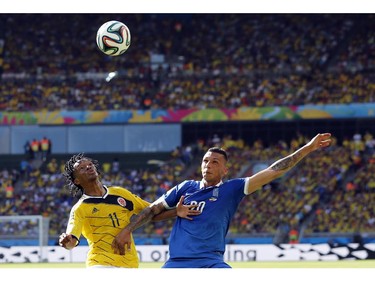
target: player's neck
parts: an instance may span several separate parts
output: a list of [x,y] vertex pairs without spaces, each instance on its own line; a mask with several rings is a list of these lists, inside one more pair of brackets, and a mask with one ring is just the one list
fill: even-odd
[[103,196],[105,193],[105,189],[100,181],[97,181],[91,185],[90,186],[89,188],[85,188],[85,194],[91,196]]
[[212,181],[208,182],[207,180],[203,179],[202,180],[204,189],[205,188],[218,185],[221,183],[221,179],[220,181]]

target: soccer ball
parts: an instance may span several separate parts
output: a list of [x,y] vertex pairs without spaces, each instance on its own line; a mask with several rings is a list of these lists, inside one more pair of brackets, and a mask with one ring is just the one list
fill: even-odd
[[131,41],[131,36],[129,28],[123,23],[119,21],[113,20],[105,23],[98,29],[96,38],[96,42],[98,47],[101,51],[107,55],[112,56],[118,56],[126,52],[130,45]]

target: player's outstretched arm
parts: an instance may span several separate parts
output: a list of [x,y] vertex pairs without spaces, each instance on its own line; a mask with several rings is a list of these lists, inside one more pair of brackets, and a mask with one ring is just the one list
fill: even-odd
[[293,153],[277,161],[272,164],[267,168],[255,174],[249,178],[249,183],[247,189],[247,194],[250,194],[259,189],[264,185],[270,182],[283,175],[295,166],[305,157],[312,152],[316,150],[324,148],[330,146],[332,141],[330,133],[319,133],[306,144],[302,147],[297,150]]

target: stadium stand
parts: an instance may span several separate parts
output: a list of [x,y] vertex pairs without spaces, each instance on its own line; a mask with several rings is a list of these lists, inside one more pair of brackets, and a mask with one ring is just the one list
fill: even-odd
[[[104,56],[96,49],[94,42],[97,27],[108,19],[119,18],[119,15],[41,14],[2,14],[1,19],[1,57],[0,110],[5,112],[75,110],[177,109],[202,108],[237,108],[241,106],[273,106],[311,104],[375,103],[375,65],[374,32],[375,18],[373,14],[355,15],[299,15],[193,14],[179,15],[125,14],[120,16],[128,25],[132,33],[132,45],[124,56],[115,59]],[[252,236],[271,234],[275,243],[289,242],[288,233],[291,227],[298,227],[299,241],[316,233],[344,234],[346,238],[354,233],[374,233],[375,211],[372,206],[375,201],[374,155],[374,131],[339,138],[328,151],[317,153],[288,174],[243,201],[230,228],[230,237]],[[230,176],[248,176],[260,165],[265,165],[302,144],[307,137],[297,132],[287,140],[268,144],[261,136],[253,142],[226,134],[220,135],[218,140],[208,139],[200,143],[188,143],[163,156],[163,165],[146,165],[143,155],[133,155],[132,167],[120,159],[120,169],[112,171],[114,154],[92,155],[105,164],[101,169],[108,171],[103,181],[124,186],[151,202],[183,178],[200,178],[196,166],[205,148],[214,143],[222,145],[230,152]],[[41,166],[23,162],[23,155],[9,155],[0,158],[1,203],[0,215],[24,215],[41,214],[51,217],[50,236],[56,238],[66,227],[67,215],[74,201],[66,191],[60,170],[68,155],[52,154]],[[146,225],[136,233],[143,237],[162,236],[165,243],[173,221]],[[119,76],[108,82],[104,79],[108,73],[118,69]],[[13,225],[14,232],[26,233],[27,225]],[[158,56],[165,59],[160,65],[152,60]]]
[[[126,56],[114,59],[102,55],[96,48],[94,41],[97,26],[107,18],[120,15],[86,15],[66,14],[52,15],[26,15],[5,15],[5,37],[0,109],[6,111],[74,109],[99,110],[112,109],[167,108],[232,108],[241,105],[254,105],[259,106],[374,102],[374,66],[373,33],[367,32],[374,23],[373,15],[229,15],[189,15],[178,17],[150,15],[123,15],[133,34],[132,45]],[[119,71],[118,78],[107,83],[102,77],[115,70]],[[160,64],[152,62],[152,54],[164,56],[164,62]],[[64,21],[75,22],[73,26],[64,25]]]

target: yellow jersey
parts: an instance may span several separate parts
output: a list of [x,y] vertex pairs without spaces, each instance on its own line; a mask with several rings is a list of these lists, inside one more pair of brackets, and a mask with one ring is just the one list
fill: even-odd
[[104,186],[106,193],[103,197],[83,195],[71,210],[66,233],[71,234],[79,240],[81,234],[87,239],[89,247],[86,263],[87,267],[96,265],[132,268],[137,268],[139,264],[137,252],[135,246],[133,237],[130,251],[126,251],[125,255],[121,255],[115,254],[111,246],[114,237],[130,222],[130,218],[135,214],[137,214],[149,205],[150,203],[142,199],[124,188],[116,186],[108,187]]

